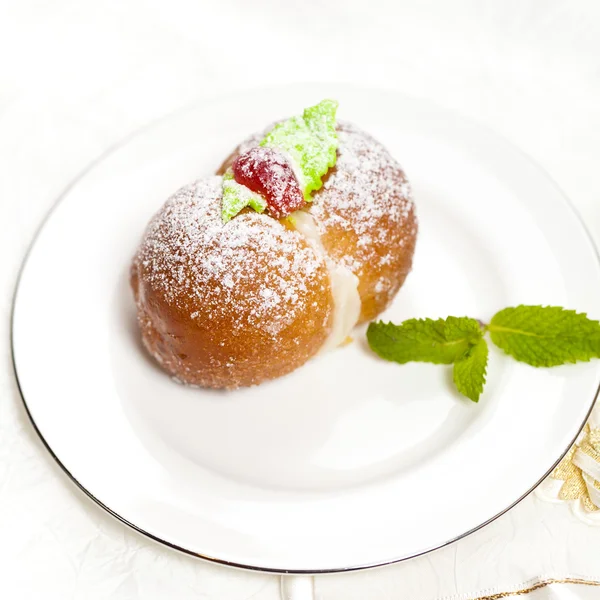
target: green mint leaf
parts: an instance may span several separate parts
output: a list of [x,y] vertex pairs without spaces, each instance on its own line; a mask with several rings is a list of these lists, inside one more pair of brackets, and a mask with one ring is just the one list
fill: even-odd
[[600,357],[600,322],[589,319],[585,314],[557,307],[529,306],[522,305],[502,310],[493,317],[488,327],[493,342],[508,354],[518,360],[537,367],[550,367]]
[[336,163],[338,142],[336,127],[336,114],[338,103],[332,100],[324,100],[318,104],[304,110],[303,117],[293,117],[275,126],[272,131],[265,136],[260,145],[282,150],[288,153],[296,167],[295,172],[306,201],[311,201],[310,192],[320,189],[322,185],[322,178],[327,172]]
[[474,345],[481,339],[483,334],[478,322],[474,319],[463,317],[449,317],[445,319],[413,319],[405,321],[398,326],[391,323],[375,322],[370,324],[367,330],[367,340],[372,350],[382,358],[403,364],[410,361],[427,362],[438,364],[451,364],[463,356]]
[[477,343],[467,350],[465,354],[454,363],[453,372],[453,380],[459,392],[475,402],[478,402],[486,381],[486,375],[488,356],[488,347],[485,339],[481,338]]

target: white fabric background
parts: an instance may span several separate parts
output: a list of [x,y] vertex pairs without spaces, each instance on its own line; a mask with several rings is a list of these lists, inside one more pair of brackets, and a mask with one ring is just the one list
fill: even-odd
[[[287,1],[263,0],[184,1],[130,0],[121,2],[0,0],[0,350],[0,597],[20,599],[176,599],[273,600],[280,596],[277,577],[231,570],[195,560],[154,544],[108,517],[73,487],[37,440],[24,414],[13,378],[8,341],[10,300],[18,267],[38,223],[61,190],[94,157],[138,126],[194,100],[231,90],[298,81],[344,81],[389,88],[424,97],[482,121],[506,136],[541,163],[572,199],[600,244],[600,181],[600,4],[595,0],[473,0],[438,1],[322,0]],[[435,553],[384,569],[318,578],[315,587],[321,600],[388,599],[435,600],[508,590],[538,576],[600,578],[600,530],[577,521],[566,505],[545,504],[531,495],[512,511],[474,535]],[[573,588],[569,597],[600,598],[600,588]],[[532,598],[566,598],[566,588],[539,591]]]

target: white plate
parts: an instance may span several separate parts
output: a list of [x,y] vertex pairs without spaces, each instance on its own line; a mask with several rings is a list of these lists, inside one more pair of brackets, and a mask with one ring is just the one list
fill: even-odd
[[414,189],[421,224],[413,273],[385,317],[397,321],[410,317],[468,315],[486,320],[501,307],[523,303],[560,304],[599,316],[600,273],[597,255],[581,223],[552,181],[523,154],[486,129],[428,104],[398,95],[333,85],[291,87],[231,96],[183,110],[135,134],[94,164],[67,190],[39,233],[22,272],[13,314],[13,352],[20,385],[30,416],[51,452],[77,484],[114,515],[147,535],[195,555],[240,566],[273,571],[322,572],[385,564],[437,548],[474,530],[502,513],[532,489],[563,455],[585,422],[600,383],[600,362],[540,371],[514,362],[492,349],[486,390],[478,406],[454,393],[448,368],[422,364],[401,366],[381,361],[366,349],[362,329],[354,344],[318,358],[285,378],[251,389],[222,393],[185,388],[172,381],[141,351],[128,282],[129,261],[149,218],[173,190],[198,176],[210,174],[242,137],[325,96],[340,99],[339,117],[355,121],[384,142],[405,167]]

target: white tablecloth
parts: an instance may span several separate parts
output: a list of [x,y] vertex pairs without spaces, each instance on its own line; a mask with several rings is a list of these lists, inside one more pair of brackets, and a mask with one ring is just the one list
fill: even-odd
[[[228,0],[222,2],[138,0],[116,2],[0,0],[0,311],[0,351],[0,597],[12,599],[176,599],[273,600],[279,597],[279,582],[276,576],[237,571],[198,561],[152,543],[112,519],[76,490],[42,447],[27,420],[13,378],[8,339],[11,295],[18,267],[39,221],[66,184],[92,159],[138,126],[194,100],[236,89],[308,80],[351,82],[389,88],[429,99],[489,124],[535,158],[571,197],[600,245],[600,3],[594,0],[476,0],[392,2],[351,0],[308,0],[292,2]],[[316,578],[316,595],[323,600],[468,598],[530,587],[534,578],[584,578],[600,581],[600,531],[577,520],[565,504],[548,504],[533,496],[478,533],[437,552],[404,563],[377,570]],[[533,591],[530,598],[600,598],[600,587],[556,584]]]

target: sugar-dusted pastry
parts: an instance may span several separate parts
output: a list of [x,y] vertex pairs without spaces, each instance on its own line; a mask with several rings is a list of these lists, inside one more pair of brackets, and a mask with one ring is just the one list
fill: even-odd
[[[379,142],[354,125],[342,121],[337,124],[338,145],[336,162],[323,179],[323,186],[313,193],[310,204],[304,206],[314,220],[317,232],[327,254],[334,262],[347,268],[359,278],[358,289],[361,300],[360,322],[372,320],[389,305],[403,283],[411,268],[417,233],[417,221],[409,183],[399,164]],[[219,173],[227,172],[238,156],[258,146],[265,133],[254,135],[242,143],[219,169]]]
[[232,388],[257,384],[293,371],[318,353],[344,342],[357,322],[373,318],[390,303],[410,269],[416,234],[416,220],[406,176],[388,152],[367,134],[346,123],[335,124],[336,102],[324,101],[296,117],[275,125],[264,135],[249,139],[224,163],[219,176],[202,179],[177,191],[153,218],[133,260],[131,278],[144,345],[165,370],[182,382],[215,388]]

